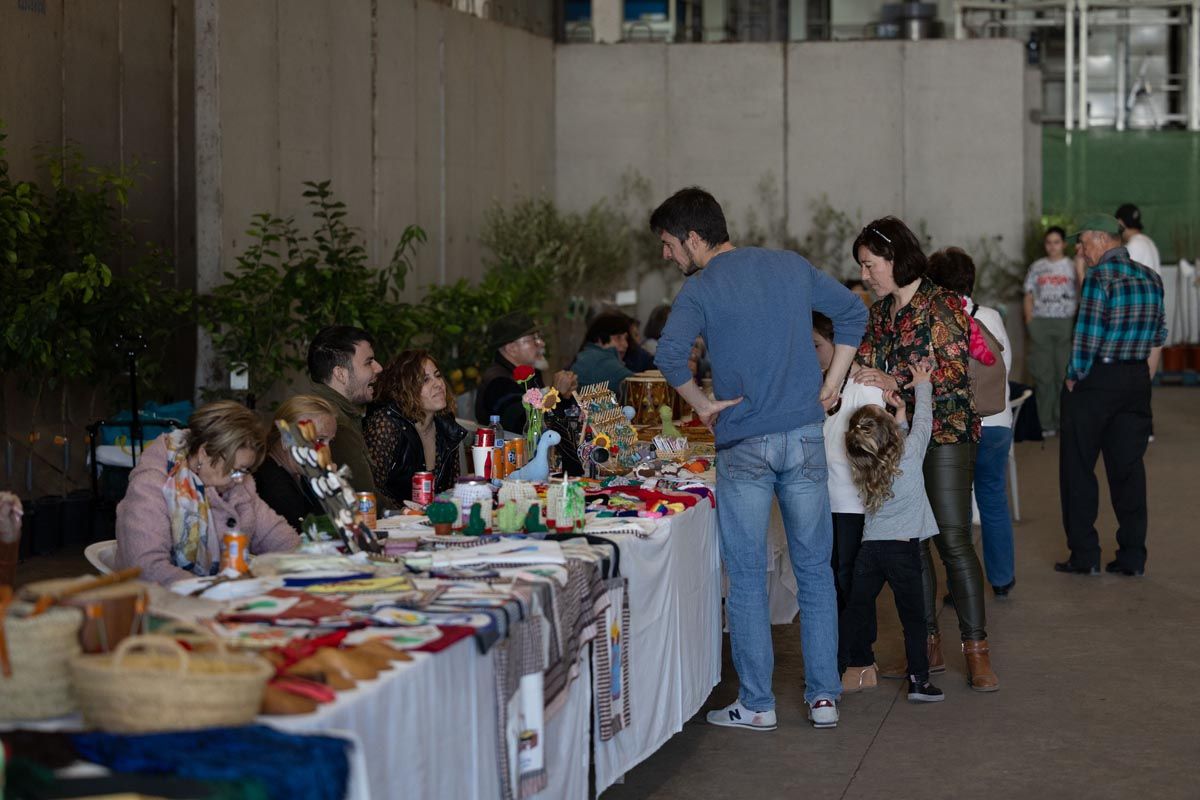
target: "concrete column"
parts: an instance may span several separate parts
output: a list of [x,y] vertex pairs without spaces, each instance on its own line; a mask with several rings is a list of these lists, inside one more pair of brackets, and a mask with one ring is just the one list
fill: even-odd
[[1064,127],[1068,131],[1073,130],[1074,116],[1075,64],[1075,0],[1067,0],[1065,7],[1065,89],[1064,99],[1065,113]]
[[[219,0],[195,0],[195,140],[196,162],[196,292],[205,294],[220,283],[222,273],[221,250],[223,240],[222,221],[222,169],[219,76]],[[211,340],[201,328],[198,332],[195,387],[197,391],[209,383],[212,357]]]
[[592,24],[596,43],[614,43],[622,41],[623,0],[593,0],[592,7]]
[[1189,35],[1189,46],[1188,51],[1189,113],[1188,130],[1193,131],[1200,131],[1200,0],[1196,0],[1192,3],[1190,24],[1188,29]]
[[728,7],[727,0],[702,0],[702,21],[704,41],[709,42],[716,42],[725,41],[727,37],[725,32],[728,16]]
[[1088,84],[1088,11],[1087,0],[1079,0],[1079,88],[1078,109],[1079,113],[1078,128],[1085,131],[1089,125],[1087,104]]

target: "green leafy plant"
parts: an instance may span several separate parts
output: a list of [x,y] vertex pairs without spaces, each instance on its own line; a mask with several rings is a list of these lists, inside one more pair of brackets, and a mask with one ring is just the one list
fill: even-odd
[[1026,270],[1025,262],[1005,255],[1002,244],[1002,236],[980,237],[975,245],[967,250],[976,266],[976,282],[973,297],[981,304],[1002,308],[1009,302],[1020,298]]

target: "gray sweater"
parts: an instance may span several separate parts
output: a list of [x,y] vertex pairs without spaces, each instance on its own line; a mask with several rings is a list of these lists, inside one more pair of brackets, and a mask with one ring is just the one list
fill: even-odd
[[915,406],[911,429],[905,439],[903,454],[899,463],[900,473],[894,480],[892,487],[893,497],[885,502],[877,513],[866,515],[863,540],[905,540],[913,538],[925,539],[938,534],[939,530],[926,494],[923,477],[923,462],[932,431],[932,384],[923,382],[915,387]]

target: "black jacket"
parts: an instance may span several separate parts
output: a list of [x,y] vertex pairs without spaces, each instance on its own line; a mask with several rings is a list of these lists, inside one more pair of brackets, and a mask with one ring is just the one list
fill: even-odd
[[435,493],[451,489],[460,473],[460,445],[469,433],[452,416],[438,415],[434,417],[436,457],[432,469],[426,469],[424,447],[413,422],[402,415],[395,403],[388,402],[372,406],[364,417],[363,428],[369,459],[377,490],[399,506],[406,500],[412,500],[412,478],[417,472],[430,471],[434,473]]
[[313,494],[308,485],[286,471],[272,456],[268,455],[253,475],[258,496],[296,530],[301,531],[301,521],[310,514],[323,515],[327,513]]

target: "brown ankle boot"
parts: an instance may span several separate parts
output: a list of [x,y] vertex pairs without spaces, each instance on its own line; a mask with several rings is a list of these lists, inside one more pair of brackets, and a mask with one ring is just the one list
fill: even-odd
[[982,692],[991,692],[999,689],[999,682],[990,665],[989,648],[987,639],[963,641],[962,647],[966,662],[968,677],[968,683],[971,689]]
[[941,645],[941,637],[940,633],[927,635],[927,655],[930,673],[941,673],[946,671],[944,658]]

